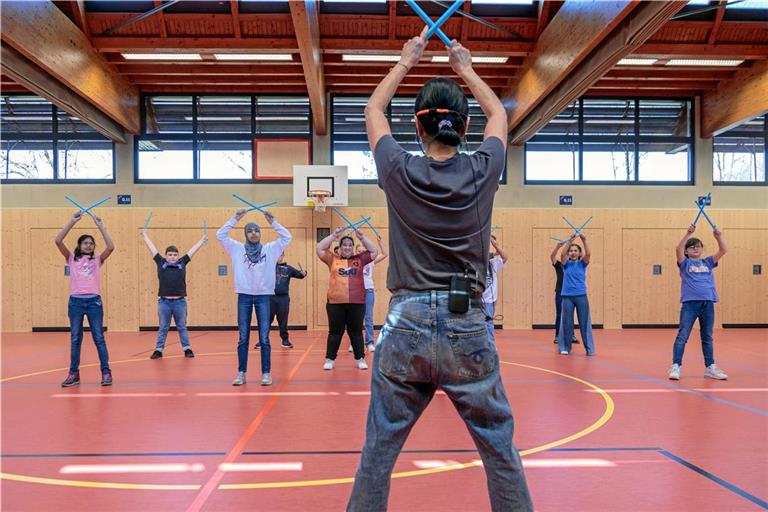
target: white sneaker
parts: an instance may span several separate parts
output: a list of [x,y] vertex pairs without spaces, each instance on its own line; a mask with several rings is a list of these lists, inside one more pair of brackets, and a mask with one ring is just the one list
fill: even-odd
[[261,379],[261,385],[264,386],[268,386],[272,384],[272,380],[271,375],[270,373],[263,373]]
[[680,370],[681,368],[679,364],[673,364],[670,369],[668,374],[668,378],[671,380],[679,380],[680,378]]
[[706,368],[704,373],[704,377],[719,380],[725,380],[729,377],[725,373],[714,364],[712,364]]
[[332,370],[334,367],[334,360],[328,359],[326,359],[324,364],[323,367],[324,370]]
[[373,353],[375,350],[375,344],[371,343],[369,343],[366,348],[367,348],[370,353]]
[[246,373],[241,371],[237,375],[235,379],[233,380],[232,384],[233,386],[237,386],[244,385],[246,382]]
[[569,355],[569,352],[567,351],[560,351],[560,354],[563,355]]
[[364,358],[361,358],[357,360],[357,365],[360,370],[367,370],[368,368],[368,366],[365,361]]
[[351,353],[353,352],[353,348],[351,345],[349,346],[347,351]]

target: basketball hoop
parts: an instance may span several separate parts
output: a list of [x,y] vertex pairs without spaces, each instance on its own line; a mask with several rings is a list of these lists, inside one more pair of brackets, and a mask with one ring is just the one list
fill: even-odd
[[332,193],[328,190],[316,189],[308,191],[308,197],[313,198],[308,203],[309,206],[314,206],[314,210],[318,212],[324,212],[326,208],[326,200]]

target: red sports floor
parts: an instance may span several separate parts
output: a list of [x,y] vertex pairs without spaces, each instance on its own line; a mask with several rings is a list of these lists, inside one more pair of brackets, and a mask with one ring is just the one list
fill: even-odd
[[[67,333],[5,334],[2,339],[2,511],[340,511],[346,505],[364,436],[370,373],[355,368],[350,354],[340,354],[335,371],[323,372],[324,332],[293,333],[294,350],[273,349],[273,387],[258,386],[258,353],[251,351],[249,384],[238,388],[229,385],[236,372],[236,332],[192,332],[194,359],[181,358],[176,334],[171,332],[163,360],[149,360],[156,333],[107,333],[115,385],[101,388],[95,348],[86,332],[80,387],[60,389],[68,365],[69,345]],[[522,452],[535,507],[539,511],[746,511],[768,510],[768,329],[715,331],[716,361],[729,375],[729,381],[705,380],[697,331],[691,336],[680,382],[667,381],[674,330],[596,331],[597,358],[585,358],[580,344],[569,357],[557,355],[550,331],[496,331],[503,376],[516,419],[515,443]],[[390,498],[390,511],[483,511],[489,509],[484,474],[469,436],[446,396],[438,395],[416,426],[396,466]]]

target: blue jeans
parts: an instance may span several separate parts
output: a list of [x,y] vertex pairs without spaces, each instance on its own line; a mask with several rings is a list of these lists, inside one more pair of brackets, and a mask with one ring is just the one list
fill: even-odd
[[485,314],[487,325],[488,330],[489,338],[492,343],[495,343],[495,328],[494,324],[495,306],[495,302],[491,303],[483,303],[482,306],[483,313]]
[[592,333],[592,326],[588,299],[586,295],[580,295],[578,296],[562,296],[562,308],[561,325],[558,336],[559,350],[570,352],[572,347],[572,343],[574,328],[574,307],[576,310],[581,334],[585,350],[587,355],[594,355],[595,349]]
[[258,295],[238,294],[238,319],[239,339],[237,348],[238,356],[238,371],[247,372],[249,342],[250,338],[250,329],[253,311],[255,308],[257,319],[257,324],[259,335],[259,342],[261,346],[261,365],[262,373],[269,373],[271,368],[271,348],[269,338],[270,324],[269,320],[270,306],[270,295]]
[[558,338],[561,321],[562,313],[562,297],[560,293],[556,292],[555,295],[556,320],[555,323],[555,338]]
[[372,371],[371,394],[366,430],[366,438],[347,510],[355,512],[377,512],[386,510],[393,466],[410,431],[438,389],[442,389],[453,403],[465,423],[482,459],[486,473],[492,511],[529,511],[533,509],[520,458],[513,442],[513,416],[500,377],[498,355],[494,344],[490,343],[484,314],[478,300],[465,315],[452,313],[448,310],[448,292],[398,292],[392,296],[386,321],[379,336],[378,347],[374,354]]
[[187,304],[185,298],[173,299],[159,298],[158,305],[159,329],[156,344],[156,350],[162,352],[164,348],[171,321],[173,319],[177,328],[183,350],[190,349],[190,342],[186,324],[187,314]]
[[75,372],[79,371],[81,350],[83,335],[83,318],[87,316],[93,340],[96,346],[102,372],[109,371],[109,357],[103,330],[103,304],[100,296],[89,298],[81,298],[70,296],[68,304],[68,313],[71,331],[71,345],[70,372]]
[[714,312],[714,302],[710,301],[689,301],[682,303],[679,330],[673,346],[673,364],[681,365],[686,343],[690,335],[692,327],[698,317],[699,321],[700,331],[702,345],[702,349],[706,367],[715,364],[714,358],[713,341],[713,329],[715,317]]
[[374,310],[375,296],[374,289],[366,289],[365,304],[364,331],[365,329],[365,343],[366,345],[375,343],[374,332]]

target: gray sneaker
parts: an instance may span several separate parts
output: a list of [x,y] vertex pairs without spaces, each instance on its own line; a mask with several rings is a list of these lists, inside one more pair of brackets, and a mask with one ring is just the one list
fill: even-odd
[[235,378],[232,383],[233,386],[237,386],[244,385],[246,382],[246,372],[240,371]]
[[704,377],[707,378],[719,380],[727,380],[728,376],[719,368],[714,364],[713,364],[705,368]]
[[272,381],[271,374],[269,373],[263,373],[261,379],[261,385],[263,386],[267,386],[272,385]]
[[671,380],[679,380],[680,378],[680,372],[681,368],[679,364],[673,364],[670,369],[668,373],[668,378]]

